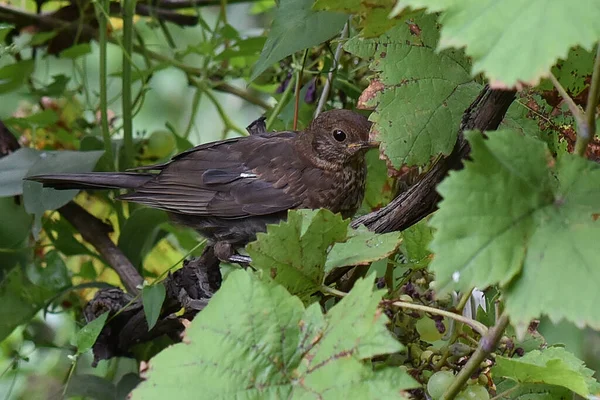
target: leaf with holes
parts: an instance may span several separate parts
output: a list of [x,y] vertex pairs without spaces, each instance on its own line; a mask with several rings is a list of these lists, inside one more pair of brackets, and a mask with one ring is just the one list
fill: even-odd
[[373,293],[371,281],[359,280],[349,294],[330,310],[327,315],[323,315],[318,303],[306,308],[298,298],[290,295],[284,288],[271,282],[263,282],[247,271],[238,270],[231,273],[209,304],[194,320],[188,329],[183,343],[172,346],[157,355],[150,363],[147,379],[132,392],[132,399],[192,398],[201,392],[203,397],[213,399],[250,398],[296,399],[313,398],[409,398],[403,391],[419,386],[403,369],[394,367],[373,369],[368,360],[375,356],[399,351],[403,346],[392,337],[386,327],[388,319],[378,308],[382,292]]
[[454,146],[463,112],[482,89],[480,85],[472,81],[469,63],[461,52],[451,51],[435,52],[439,35],[435,16],[428,15],[417,18],[411,24],[401,24],[376,39],[352,38],[345,45],[346,50],[362,58],[373,58],[371,69],[378,72],[378,76],[365,91],[359,100],[364,107],[376,109],[369,118],[376,123],[372,131],[382,143],[383,152],[395,168],[399,168],[403,165],[423,165],[439,154],[449,154]]
[[267,233],[258,233],[256,241],[247,245],[247,250],[252,259],[252,265],[256,268],[263,271],[265,278],[271,278],[283,286],[293,294],[306,298],[312,293],[319,289],[323,281],[326,259],[330,246],[346,239],[349,220],[343,220],[339,214],[334,214],[327,210],[299,210],[289,211],[287,221],[282,222],[278,225],[271,225],[267,227]]
[[593,0],[580,0],[574,8],[570,2],[561,0],[531,0],[525,3],[520,0],[508,0],[500,2],[493,0],[400,0],[394,10],[399,13],[407,6],[418,8],[428,7],[429,12],[442,11],[441,21],[443,25],[439,49],[444,49],[449,47],[466,48],[466,53],[474,59],[473,74],[485,73],[495,87],[513,87],[522,81],[535,86],[541,77],[547,75],[558,58],[566,58],[570,48],[578,45],[590,50],[600,37],[600,25],[596,23],[600,18],[600,2]]

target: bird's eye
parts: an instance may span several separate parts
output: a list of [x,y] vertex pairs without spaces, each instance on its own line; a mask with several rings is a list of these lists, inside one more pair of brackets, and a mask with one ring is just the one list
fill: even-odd
[[335,129],[333,132],[333,136],[335,140],[339,142],[344,142],[342,141],[346,140],[346,133],[339,129]]

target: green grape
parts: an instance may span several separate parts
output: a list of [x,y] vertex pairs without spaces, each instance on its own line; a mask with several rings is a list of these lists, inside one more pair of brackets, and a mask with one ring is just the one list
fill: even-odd
[[432,375],[429,380],[427,384],[427,390],[432,399],[435,400],[439,399],[451,384],[454,379],[454,375],[449,371],[439,371]]
[[435,322],[429,318],[425,317],[421,319],[416,323],[416,329],[420,336],[422,340],[432,343],[442,338],[443,334],[440,333],[436,327]]
[[458,394],[455,399],[458,400],[489,400],[490,398],[489,394],[486,388],[480,385],[470,385]]
[[147,147],[148,155],[160,158],[166,157],[172,153],[176,146],[175,138],[173,136],[169,131],[154,131],[150,136],[147,143]]

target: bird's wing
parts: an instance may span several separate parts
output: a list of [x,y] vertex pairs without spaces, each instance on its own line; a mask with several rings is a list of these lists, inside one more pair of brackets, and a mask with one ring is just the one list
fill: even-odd
[[306,185],[300,177],[303,172],[304,165],[291,142],[291,136],[289,132],[276,135],[259,135],[200,146],[174,158],[171,162],[160,167],[161,171],[156,177],[121,198],[172,212],[200,216],[211,216],[227,218],[237,218],[275,213],[299,206],[305,198]]

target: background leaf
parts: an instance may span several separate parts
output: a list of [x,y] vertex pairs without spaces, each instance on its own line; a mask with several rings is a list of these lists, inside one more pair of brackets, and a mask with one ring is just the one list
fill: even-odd
[[162,224],[168,221],[168,217],[164,211],[150,208],[137,208],[130,216],[125,223],[119,236],[118,245],[119,247],[136,268],[141,269],[143,260],[156,243],[162,237],[160,234]]
[[348,18],[346,14],[312,10],[313,0],[281,0],[276,10],[273,23],[259,59],[253,69],[250,81],[255,79],[272,64],[296,52],[319,44],[340,33]]

